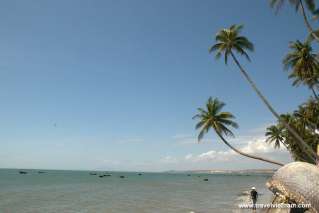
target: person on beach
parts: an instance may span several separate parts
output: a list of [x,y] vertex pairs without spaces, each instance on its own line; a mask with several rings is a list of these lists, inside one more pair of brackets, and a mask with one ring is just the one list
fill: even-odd
[[250,193],[253,204],[253,210],[256,210],[256,204],[258,196],[258,192],[257,192],[255,187],[253,187],[252,186],[251,191]]

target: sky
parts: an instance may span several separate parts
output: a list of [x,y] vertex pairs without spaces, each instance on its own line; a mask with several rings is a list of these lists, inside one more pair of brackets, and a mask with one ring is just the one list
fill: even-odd
[[307,34],[302,17],[287,5],[278,15],[270,8],[267,0],[258,1],[244,0],[240,1],[194,0],[66,0],[37,0],[29,1],[8,0],[1,1],[0,15],[0,168],[20,168],[151,171],[213,169],[276,168],[269,164],[244,158],[233,153],[213,133],[209,133],[202,142],[197,144],[195,127],[196,121],[191,119],[210,96],[218,98],[226,103],[225,110],[234,113],[240,128],[234,131],[236,137],[228,140],[235,146],[248,152],[285,162],[290,162],[289,154],[284,150],[275,150],[264,142],[265,128],[276,121],[240,74],[231,60],[226,67],[222,60],[217,61],[208,52],[208,47],[214,43],[214,36],[218,30],[234,24],[244,24],[243,34],[255,44],[255,51],[249,54],[252,60],[249,64],[244,58],[238,58],[279,113],[292,111],[311,94],[306,88],[293,88],[281,63],[288,50],[288,43],[297,39],[303,40]]

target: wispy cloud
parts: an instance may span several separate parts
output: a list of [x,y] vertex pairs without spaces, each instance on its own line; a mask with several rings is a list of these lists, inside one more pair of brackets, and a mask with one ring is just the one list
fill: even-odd
[[[175,142],[176,144],[183,145],[187,145],[198,144],[198,140],[196,136],[188,134],[177,134],[172,137],[172,138]],[[205,143],[209,141],[206,139],[202,139],[200,143]]]
[[161,163],[170,164],[178,163],[179,160],[175,157],[170,156],[166,156],[161,159],[160,160]]
[[122,139],[116,140],[117,143],[123,144],[138,143],[143,143],[144,141],[144,139],[140,138],[126,138]]
[[[240,145],[244,145],[248,143],[250,141],[260,140],[264,136],[266,128],[271,125],[273,124],[271,123],[267,123],[255,128],[249,130],[245,133],[240,135],[236,135],[236,137],[234,138],[230,138],[230,141],[235,144]],[[172,137],[173,140],[178,144],[183,145],[196,144],[198,143],[197,134],[188,134],[180,133],[173,136]],[[204,138],[199,142],[202,143],[209,143],[212,141],[209,139]],[[217,140],[219,140],[218,137]]]
[[[249,154],[264,155],[275,157],[278,157],[278,155],[284,155],[288,153],[283,149],[274,149],[271,145],[266,143],[264,137],[262,136],[263,137],[246,142],[246,144],[242,146],[239,146],[238,149]],[[202,153],[196,155],[192,154],[187,154],[184,158],[185,161],[201,162],[206,161],[214,161],[223,162],[227,161],[234,160],[240,156],[240,155],[234,152],[234,151],[230,149],[226,151],[214,150],[212,150]]]
[[[265,124],[260,127],[249,130],[244,134],[239,135],[235,138],[229,138],[229,142],[238,149],[249,154],[252,154],[271,159],[280,161],[287,162],[291,161],[288,151],[283,148],[279,149],[274,149],[273,145],[266,143],[265,130],[267,126],[272,124]],[[219,149],[212,149],[205,152],[199,153],[189,153],[183,157],[176,158],[171,156],[161,160],[163,162],[176,165],[178,167],[184,167],[194,165],[199,167],[208,163],[212,164],[217,163],[230,163],[234,162],[234,166],[238,166],[244,162],[249,162],[254,163],[258,161],[251,160],[240,155],[229,148],[225,144],[225,149],[217,150]],[[195,136],[187,134],[178,134],[172,137],[177,144],[196,144],[197,140]],[[207,138],[205,142],[210,142]]]
[[[118,170],[118,168],[122,168],[124,170],[137,170],[152,171],[175,170],[185,170],[218,169],[230,169],[265,168],[275,168],[270,164],[264,163],[241,156],[225,146],[224,150],[213,149],[203,152],[197,153],[191,152],[187,154],[175,156],[174,154],[166,155],[157,159],[150,159],[146,161],[111,160],[100,159],[100,164],[99,169]],[[267,158],[284,162],[290,162],[289,153],[283,149],[274,149],[271,145],[266,143],[264,135],[260,135],[257,139],[255,135],[252,140],[246,140],[238,144],[234,143],[232,144],[237,148],[245,152]]]
[[[199,152],[203,147],[200,149],[188,149],[188,147],[182,147],[190,152],[182,154],[181,152],[171,153],[158,158],[154,158],[146,160],[130,161],[122,159],[123,160],[110,160],[100,159],[100,168],[105,168],[113,170],[120,168],[127,170],[163,171],[164,170],[188,170],[195,169],[193,170],[208,169],[233,169],[256,168],[276,168],[269,164],[244,157],[236,153],[226,146],[216,149],[210,149],[206,151]],[[246,153],[253,154],[270,159],[279,161],[284,163],[291,161],[289,154],[284,148],[278,149],[274,149],[272,145],[265,142],[266,138],[264,135],[265,128],[256,128],[234,138],[229,138],[229,141],[232,145]],[[176,134],[170,138],[177,144],[198,146],[196,136],[189,134]],[[127,138],[122,140],[118,140],[118,142],[125,143],[142,143],[144,140],[137,138]],[[208,138],[205,142],[211,142]]]
[[187,161],[198,162],[202,162],[219,161],[217,162],[229,161],[231,157],[235,154],[233,151],[219,151],[211,150],[207,152],[206,152],[196,155],[190,154],[186,155],[184,159]]
[[275,123],[266,123],[264,124],[259,126],[251,129],[249,130],[248,131],[249,134],[252,135],[259,135],[264,134],[265,131],[267,127],[268,127],[274,124]]

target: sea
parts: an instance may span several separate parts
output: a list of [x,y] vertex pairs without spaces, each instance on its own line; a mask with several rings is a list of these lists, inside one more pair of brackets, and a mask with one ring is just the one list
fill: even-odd
[[10,169],[0,169],[0,213],[119,213],[153,213],[194,213],[251,212],[251,210],[238,209],[238,203],[249,203],[249,190],[254,185],[258,190],[260,203],[269,203],[271,198],[271,192],[265,187],[265,183],[271,174],[213,174],[179,173],[114,172],[72,171],[36,170],[24,170],[27,174],[19,174],[22,170]]

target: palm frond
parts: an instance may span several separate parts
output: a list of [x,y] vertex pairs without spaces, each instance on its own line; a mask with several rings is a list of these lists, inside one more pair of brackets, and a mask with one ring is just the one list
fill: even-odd
[[217,60],[218,59],[223,55],[224,55],[224,61],[226,65],[228,62],[228,58],[232,51],[233,50],[241,55],[242,55],[247,58],[248,61],[250,61],[250,58],[247,53],[246,50],[250,51],[254,51],[254,45],[245,37],[240,35],[241,30],[243,29],[243,25],[233,25],[229,27],[230,28],[220,30],[217,34],[216,33],[215,39],[217,43],[210,47],[209,49],[209,53],[217,52],[215,56]]
[[238,124],[233,120],[235,116],[229,112],[223,112],[222,110],[225,105],[226,104],[222,102],[215,98],[210,97],[206,103],[205,108],[206,109],[200,108],[198,108],[199,113],[194,116],[193,118],[199,120],[195,127],[195,128],[200,130],[198,137],[199,142],[209,130],[212,129],[217,133],[221,135],[224,135],[234,137],[234,135],[230,128],[238,128]]

